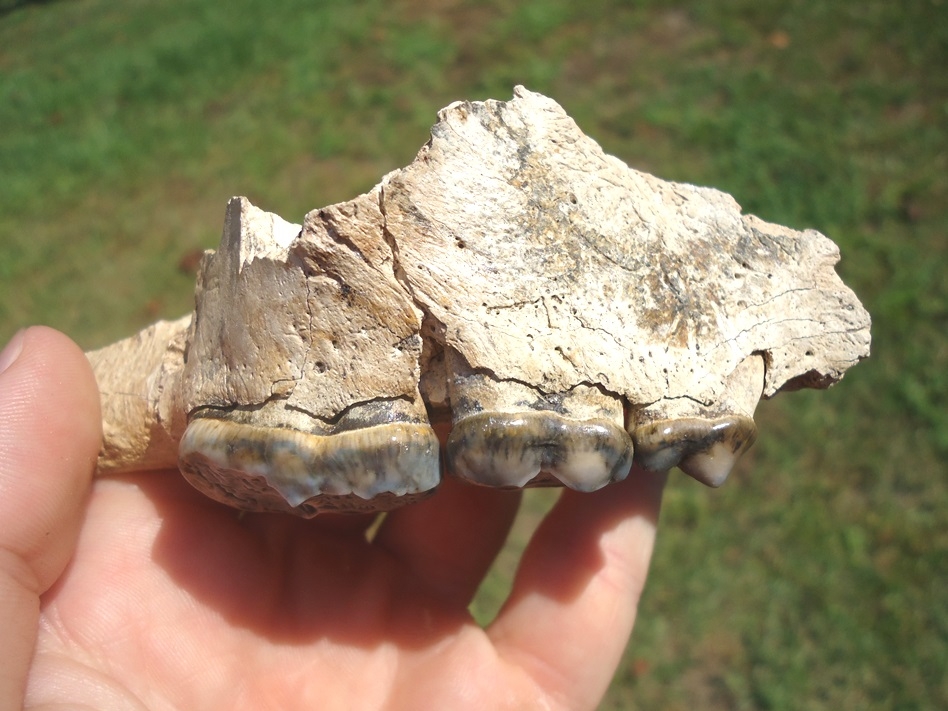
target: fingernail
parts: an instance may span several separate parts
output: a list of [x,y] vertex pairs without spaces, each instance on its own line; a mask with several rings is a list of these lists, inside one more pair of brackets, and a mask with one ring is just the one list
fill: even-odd
[[21,353],[24,339],[25,329],[20,329],[11,339],[0,353],[0,373],[3,373],[18,358]]

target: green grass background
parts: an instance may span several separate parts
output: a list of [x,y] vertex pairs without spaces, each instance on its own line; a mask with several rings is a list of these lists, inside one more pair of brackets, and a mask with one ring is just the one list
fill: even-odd
[[[216,245],[226,200],[235,193],[297,222],[307,210],[350,198],[413,158],[439,108],[456,99],[508,98],[517,82],[554,97],[608,152],[661,177],[722,188],[763,219],[824,232],[842,247],[841,274],[873,314],[873,355],[830,391],[790,393],[760,406],[761,438],[725,487],[712,492],[677,473],[670,480],[653,571],[636,630],[603,709],[948,709],[948,268],[948,0],[527,1],[417,0],[364,1],[65,0],[39,3],[0,0],[0,341],[25,324],[43,322],[68,332],[85,348],[100,346],[161,317],[176,317],[191,308],[193,250]],[[530,496],[515,535],[474,606],[479,619],[488,619],[503,597],[520,546],[550,500],[550,493]]]

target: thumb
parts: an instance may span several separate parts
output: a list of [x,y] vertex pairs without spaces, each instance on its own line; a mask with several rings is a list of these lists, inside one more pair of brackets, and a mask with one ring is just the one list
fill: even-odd
[[74,551],[92,475],[101,441],[101,421],[97,388],[91,368],[82,351],[67,337],[47,327],[34,327],[18,333],[0,354],[0,629],[4,630],[4,660],[0,667],[0,708],[19,708],[36,637],[40,595],[58,579]]

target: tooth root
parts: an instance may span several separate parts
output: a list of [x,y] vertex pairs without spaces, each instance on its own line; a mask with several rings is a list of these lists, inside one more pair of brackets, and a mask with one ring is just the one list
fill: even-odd
[[403,421],[404,408],[390,403],[374,403],[353,409],[334,426],[318,433],[303,431],[298,417],[290,426],[273,426],[274,413],[228,411],[192,418],[179,446],[179,467],[187,479],[198,489],[222,503],[253,511],[289,511],[308,518],[322,511],[383,511],[418,500],[434,490],[440,479],[439,443],[433,429],[425,422]]
[[756,441],[757,431],[752,416],[763,389],[764,365],[761,356],[753,355],[742,361],[729,378],[722,397],[708,407],[687,399],[663,400],[633,413],[628,427],[635,445],[635,460],[646,469],[662,471],[677,466],[688,475],[711,487],[717,487],[724,483],[739,458]]
[[540,398],[535,390],[519,384],[497,380],[465,369],[464,364],[456,361],[451,364],[450,388],[454,422],[447,444],[446,456],[447,470],[476,484],[508,488],[544,485],[562,485],[581,491],[593,491],[627,476],[632,464],[632,440],[622,427],[623,409],[621,401],[596,389],[580,386],[566,393]]

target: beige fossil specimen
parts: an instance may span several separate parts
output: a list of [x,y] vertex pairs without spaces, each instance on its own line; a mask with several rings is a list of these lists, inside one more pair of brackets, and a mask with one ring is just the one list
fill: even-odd
[[555,101],[518,87],[512,101],[458,102],[444,109],[413,164],[389,174],[367,195],[308,213],[297,226],[235,197],[228,206],[220,249],[205,254],[198,278],[193,316],[156,324],[130,339],[89,354],[101,385],[106,433],[100,472],[178,466],[191,482],[214,498],[250,510],[291,511],[308,517],[322,510],[383,510],[424,496],[440,481],[441,451],[430,421],[450,422],[445,469],[479,484],[513,487],[556,482],[587,491],[626,477],[634,459],[653,471],[677,467],[715,487],[757,435],[752,415],[760,398],[798,387],[827,387],[869,352],[869,315],[835,273],[838,247],[816,231],[795,231],[743,215],[733,198],[716,190],[668,182],[631,169],[586,137]]

